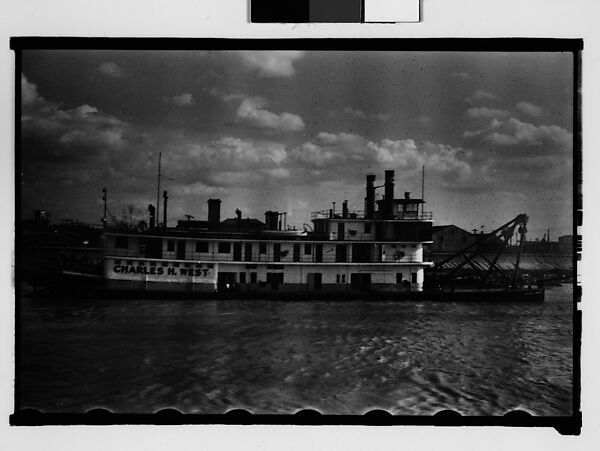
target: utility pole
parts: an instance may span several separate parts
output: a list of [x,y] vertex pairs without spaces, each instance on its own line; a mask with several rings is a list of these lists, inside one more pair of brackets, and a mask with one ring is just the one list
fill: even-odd
[[102,190],[103,194],[102,198],[104,203],[104,208],[102,221],[103,223],[103,228],[106,228],[107,224],[107,189],[105,186]]
[[156,215],[157,227],[158,227],[159,216],[160,206],[160,193],[161,173],[161,152],[159,152],[158,169],[158,173],[157,194],[156,211]]
[[166,228],[167,226],[167,207],[168,195],[166,189],[163,193],[164,204],[163,207],[163,228]]

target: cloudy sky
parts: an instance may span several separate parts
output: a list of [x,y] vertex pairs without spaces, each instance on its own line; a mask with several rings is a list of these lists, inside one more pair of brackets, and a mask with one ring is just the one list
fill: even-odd
[[129,204],[143,212],[150,202],[155,203],[158,153],[162,151],[163,187],[169,191],[169,219],[173,222],[188,213],[205,220],[208,198],[222,198],[222,217],[232,217],[237,207],[247,216],[262,219],[269,208],[288,212],[288,224],[299,226],[309,221],[311,211],[325,209],[348,198],[351,209],[363,210],[365,174],[372,172],[382,184],[384,169],[396,169],[396,197],[410,190],[418,198],[421,188],[421,166],[425,165],[427,210],[433,211],[435,223],[490,230],[524,212],[529,213],[531,237],[541,236],[548,227],[554,237],[571,233],[573,109],[572,53],[377,52],[91,51],[24,51],[22,59],[22,216],[31,217],[35,209],[50,210],[54,223],[66,218],[99,224],[102,213],[101,188],[108,187],[110,212],[119,216]]

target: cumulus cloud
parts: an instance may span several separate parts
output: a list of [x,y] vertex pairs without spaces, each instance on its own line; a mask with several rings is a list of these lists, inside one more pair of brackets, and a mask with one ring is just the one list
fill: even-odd
[[303,51],[242,51],[237,53],[241,56],[243,62],[249,67],[257,70],[261,76],[270,77],[292,77],[295,73],[294,63],[305,55]]
[[107,171],[111,164],[118,165],[127,159],[118,154],[130,139],[136,139],[137,134],[130,125],[111,115],[105,113],[93,106],[85,104],[72,108],[65,108],[56,103],[46,100],[38,94],[36,84],[29,82],[23,75],[23,89],[25,93],[22,119],[22,146],[32,162],[59,163],[64,166],[48,170],[52,177],[67,173],[70,169],[68,165],[75,165],[86,162],[93,167],[92,172],[99,171],[97,164],[101,162]]
[[484,101],[489,100],[493,101],[498,99],[498,97],[494,94],[490,92],[484,90],[478,89],[480,90],[477,90],[470,96],[466,99],[468,102],[473,103],[479,101]]
[[353,133],[331,133],[321,132],[312,140],[294,148],[289,153],[287,161],[294,164],[295,168],[305,168],[314,171],[326,171],[341,178],[356,178],[357,168],[361,168],[367,165],[373,170],[380,170],[392,168],[402,169],[404,173],[417,174],[423,164],[431,171],[453,183],[468,178],[471,172],[470,166],[464,157],[466,154],[462,149],[428,142],[418,145],[413,139],[403,139],[399,140],[385,139],[377,141],[372,141]]
[[21,74],[21,101],[24,106],[32,105],[39,100],[44,100],[39,95],[36,85],[28,81],[24,74]]
[[98,71],[104,75],[117,78],[123,74],[123,71],[120,66],[113,62],[104,62],[98,66]]
[[478,119],[483,118],[487,119],[492,118],[496,118],[501,119],[510,117],[511,113],[508,111],[494,108],[482,107],[471,107],[465,111],[464,116],[469,119]]
[[[158,152],[163,150],[163,171],[169,178],[169,190],[182,196],[192,197],[198,193],[209,195],[222,194],[221,189],[243,189],[265,183],[272,179],[289,179],[294,171],[287,164],[288,153],[285,145],[281,142],[226,136],[214,138],[201,134],[189,134],[167,129],[149,131],[110,115],[91,105],[84,104],[73,108],[66,108],[43,99],[38,92],[37,86],[23,77],[24,100],[21,144],[26,160],[22,166],[28,188],[24,195],[33,206],[40,195],[40,182],[57,186],[71,186],[74,199],[83,190],[108,184],[114,192],[118,190],[122,201],[145,205],[153,199],[148,188],[154,184]],[[284,128],[296,123],[283,115],[275,115],[277,119],[266,118]],[[257,121],[265,119],[259,115]],[[66,194],[62,199],[70,198]]]
[[389,120],[391,116],[389,114],[379,113],[367,113],[359,109],[354,109],[350,107],[346,107],[343,111],[343,114],[369,121],[379,121],[384,122]]
[[486,144],[492,144],[503,147],[512,147],[516,146],[525,147],[543,147],[544,152],[569,151],[572,147],[572,143],[573,137],[572,133],[563,128],[556,125],[544,125],[536,126],[513,117],[507,120],[492,120],[489,126],[483,129],[474,131],[468,131],[464,133],[464,138],[475,138],[480,137]]
[[536,118],[542,115],[542,109],[539,107],[529,102],[521,101],[516,104],[516,108],[522,113],[526,115],[531,117]]
[[487,138],[490,142],[501,145],[517,145],[536,146],[549,145],[563,149],[570,148],[572,144],[572,134],[563,128],[555,125],[546,125],[536,126],[532,124],[521,121],[515,118],[512,118],[497,127],[497,131],[492,132]]
[[233,93],[225,92],[220,89],[216,87],[213,87],[204,92],[206,92],[216,98],[225,102],[236,100],[241,100],[247,97],[245,95],[237,93]]
[[265,101],[259,98],[246,98],[241,103],[237,111],[237,116],[240,121],[246,124],[257,128],[283,132],[293,132],[303,130],[305,126],[304,122],[300,116],[285,112],[278,114],[272,112],[264,109]]
[[177,106],[188,106],[193,104],[193,97],[191,93],[185,92],[178,95],[176,95],[169,97],[165,97],[164,100],[165,102],[173,104]]
[[182,187],[193,186],[203,190],[207,187],[246,187],[255,186],[272,178],[288,178],[291,174],[285,163],[288,153],[285,146],[281,142],[225,136],[203,142],[194,137],[178,137],[170,138],[171,147],[178,149],[169,154],[168,160],[170,165],[178,170],[175,176],[177,185]]

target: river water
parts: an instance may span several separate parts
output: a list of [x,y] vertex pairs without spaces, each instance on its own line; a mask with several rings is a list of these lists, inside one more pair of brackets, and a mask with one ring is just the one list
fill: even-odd
[[392,302],[355,301],[333,302],[134,300],[60,300],[21,298],[19,401],[20,408],[34,408],[47,412],[82,413],[98,407],[121,413],[150,413],[171,407],[186,413],[222,413],[238,407],[254,413],[293,413],[307,407],[328,414],[361,414],[374,408],[404,415],[429,415],[448,408],[465,415],[500,415],[517,408],[535,415],[571,415],[573,376],[572,286],[548,288],[544,304],[492,303]]

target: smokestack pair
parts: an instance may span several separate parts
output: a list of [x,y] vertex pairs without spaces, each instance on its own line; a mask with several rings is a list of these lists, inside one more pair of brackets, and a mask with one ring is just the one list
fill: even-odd
[[[383,210],[383,219],[393,219],[394,215],[393,211],[394,199],[394,170],[386,170],[385,173],[384,195]],[[376,176],[372,174],[368,174],[366,177],[366,187],[365,210],[365,219],[373,219],[375,207],[375,188],[374,184]]]

